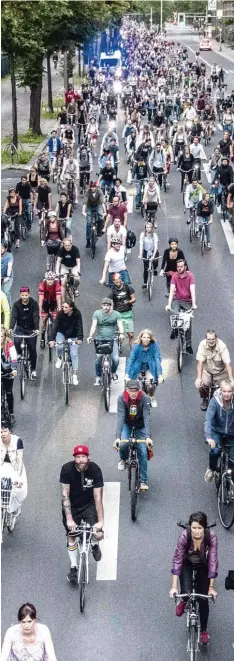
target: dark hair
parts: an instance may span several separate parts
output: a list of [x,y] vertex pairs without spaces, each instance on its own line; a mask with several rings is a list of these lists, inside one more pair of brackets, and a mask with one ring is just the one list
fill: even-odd
[[214,335],[217,339],[217,334],[215,330],[211,329],[207,329],[206,333],[206,337],[208,333]]
[[186,265],[187,263],[185,259],[182,258],[176,261],[176,267],[179,263],[183,262],[186,267]]
[[200,511],[193,513],[190,515],[189,522],[190,527],[192,523],[195,522],[196,522],[205,529],[207,528],[207,515],[203,512]]
[[37,614],[35,606],[30,603],[27,602],[20,607],[18,613],[18,621],[21,622],[26,616],[30,616],[32,619],[36,619],[37,618]]
[[73,300],[67,297],[66,297],[62,304],[62,306],[65,304],[69,305],[74,311],[75,308],[75,304]]

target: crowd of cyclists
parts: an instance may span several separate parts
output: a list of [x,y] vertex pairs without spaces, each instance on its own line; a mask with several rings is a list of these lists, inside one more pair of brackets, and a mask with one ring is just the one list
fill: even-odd
[[[19,479],[13,495],[17,504],[13,510],[17,517],[27,493],[27,484],[23,460],[23,442],[11,430],[15,421],[13,385],[24,336],[28,347],[32,379],[37,380],[37,340],[40,335],[40,349],[45,352],[48,318],[52,323],[48,339],[50,348],[56,347],[56,369],[61,368],[63,360],[62,345],[69,339],[73,385],[78,386],[78,351],[84,339],[82,314],[76,305],[76,298],[80,296],[81,260],[79,248],[73,243],[74,215],[79,204],[86,219],[86,248],[90,250],[103,234],[107,247],[99,283],[109,286],[107,295],[97,302],[87,341],[95,340],[95,386],[101,386],[101,346],[111,342],[112,381],[118,381],[119,341],[128,336],[129,354],[126,362],[125,389],[118,399],[115,447],[120,453],[118,469],[125,470],[128,460],[128,440],[134,427],[137,433],[141,491],[148,491],[148,458],[152,449],[151,408],[158,406],[155,397],[156,386],[164,381],[159,346],[151,329],[143,328],[134,342],[134,307],[138,301],[128,268],[127,255],[136,243],[136,235],[128,226],[129,195],[127,185],[136,189],[134,214],[139,209],[143,217],[139,240],[139,258],[142,262],[143,291],[147,289],[150,265],[154,276],[165,276],[167,301],[166,310],[175,315],[197,307],[195,277],[190,271],[177,237],[171,237],[162,257],[161,269],[158,247],[157,218],[163,195],[169,194],[171,170],[178,171],[178,186],[182,194],[181,215],[185,206],[187,226],[194,225],[194,238],[198,241],[204,225],[206,249],[211,249],[211,226],[215,209],[234,228],[233,204],[234,196],[233,170],[234,156],[234,91],[228,95],[223,69],[214,64],[210,73],[197,53],[193,62],[189,61],[187,48],[182,44],[158,37],[143,25],[125,19],[121,32],[122,69],[120,79],[110,67],[100,69],[94,61],[90,66],[87,81],[77,93],[70,84],[58,117],[58,127],[52,131],[46,147],[26,176],[22,176],[17,186],[9,189],[2,216],[2,343],[2,467],[7,462]],[[200,391],[202,410],[206,411],[205,437],[210,448],[209,464],[204,477],[208,483],[215,477],[223,439],[230,444],[229,460],[232,471],[234,466],[234,417],[233,376],[229,350],[212,328],[201,341],[196,355],[198,370],[195,385]],[[77,543],[71,533],[85,515],[89,524],[96,527],[96,537],[91,549],[97,562],[102,558],[98,541],[103,536],[102,471],[89,457],[89,449],[85,444],[74,447],[72,461],[62,467],[60,479],[62,486],[63,521],[68,537],[68,552],[71,565],[67,580],[77,583]],[[191,515],[188,527],[178,544],[173,563],[171,597],[178,591],[177,578],[181,577],[181,592],[191,589],[192,572],[188,557],[196,551],[201,561],[199,590],[217,597],[214,582],[217,575],[217,536],[212,532],[207,549],[204,540],[208,521],[204,513],[196,512]],[[47,251],[46,272],[38,286],[38,300],[31,295],[29,283],[21,283],[19,297],[13,304],[11,294],[14,266],[14,247],[19,250],[22,240],[30,239],[31,226],[37,219],[40,243]],[[201,643],[208,644],[208,602],[200,601]],[[193,355],[190,323],[186,333],[186,352]],[[223,136],[216,144],[215,125],[217,118],[223,127]],[[122,181],[122,157],[128,165],[128,181]],[[186,606],[186,600],[176,605],[176,615],[182,615]],[[205,146],[212,143],[213,155],[207,163]],[[214,379],[217,387],[210,402],[209,388]],[[104,123],[105,129],[98,157],[98,140]],[[50,182],[56,185],[58,198],[55,202]],[[119,118],[124,116],[124,128],[119,136]],[[204,187],[204,162],[210,183]],[[84,493],[84,474],[90,488]],[[172,328],[170,338],[174,339],[179,332]]]

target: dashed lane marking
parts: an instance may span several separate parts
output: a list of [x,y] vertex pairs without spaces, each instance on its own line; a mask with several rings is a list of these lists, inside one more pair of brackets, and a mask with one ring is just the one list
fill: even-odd
[[220,220],[223,230],[229,249],[231,254],[234,255],[234,235],[230,224],[228,220],[224,221],[220,216]]
[[100,542],[100,546],[102,553],[102,559],[97,565],[97,569],[96,580],[111,581],[116,580],[117,576],[118,545],[119,523],[120,495],[120,482],[105,482],[104,487],[103,502],[105,517],[104,539]]
[[116,382],[112,381],[111,392],[110,403],[110,407],[109,412],[112,413],[116,413],[117,411],[117,402],[119,395],[123,392],[124,388],[124,380],[125,370],[126,358],[124,357],[120,357],[119,359],[118,374],[118,381]]

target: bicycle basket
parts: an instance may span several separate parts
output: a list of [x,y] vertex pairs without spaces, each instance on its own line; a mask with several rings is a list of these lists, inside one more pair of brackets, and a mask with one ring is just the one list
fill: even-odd
[[9,507],[11,494],[12,488],[12,483],[11,478],[6,477],[1,479],[1,507],[2,509],[6,509]]
[[183,319],[180,318],[179,314],[174,314],[176,315],[171,315],[170,320],[171,328],[173,329],[177,329],[183,327],[184,323]]
[[101,354],[106,354],[110,355],[112,353],[113,349],[113,341],[108,341],[94,340],[96,354],[100,355]]

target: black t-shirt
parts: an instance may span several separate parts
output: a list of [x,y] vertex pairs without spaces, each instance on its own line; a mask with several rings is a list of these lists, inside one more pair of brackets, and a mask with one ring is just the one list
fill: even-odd
[[62,204],[61,199],[58,203],[59,207],[59,214],[58,212],[59,218],[60,218],[64,219],[68,217],[68,208],[70,203],[67,200],[64,205]]
[[134,304],[129,303],[129,300],[132,294],[136,293],[135,292],[132,286],[128,285],[122,285],[124,286],[120,289],[116,288],[118,287],[113,287],[113,288],[112,292],[107,296],[113,300],[113,304],[114,310],[115,310],[121,313],[122,312],[127,312],[132,310],[132,305]]
[[36,191],[38,194],[38,201],[44,204],[44,203],[48,203],[48,197],[51,192],[51,188],[48,186],[43,187],[39,185],[36,189]]
[[[72,514],[77,511],[81,511],[89,505],[95,503],[93,490],[96,488],[100,488],[104,486],[102,472],[99,466],[95,462],[90,461],[87,468],[82,474],[76,469],[74,460],[63,465],[60,474],[60,482],[63,484],[70,484],[70,498]],[[84,484],[82,484],[82,478],[84,478]]]
[[57,119],[60,119],[60,123],[63,125],[66,125],[67,123],[67,112],[63,111],[65,112],[60,112],[57,117]]
[[230,150],[231,140],[226,141],[222,140],[221,140],[219,144],[221,154],[229,157],[230,153]]
[[113,180],[115,173],[114,169],[113,168],[109,168],[109,169],[105,167],[106,168],[101,169],[101,175],[104,181],[108,183],[111,183]]
[[72,246],[70,251],[65,250],[64,246],[61,246],[58,252],[58,257],[62,258],[62,263],[65,267],[70,268],[72,268],[76,266],[76,260],[81,257],[80,256],[79,250],[76,246]]
[[20,181],[16,186],[16,191],[23,200],[27,200],[30,199],[31,187],[29,182],[27,182],[24,186]]

